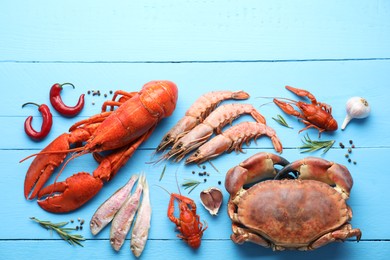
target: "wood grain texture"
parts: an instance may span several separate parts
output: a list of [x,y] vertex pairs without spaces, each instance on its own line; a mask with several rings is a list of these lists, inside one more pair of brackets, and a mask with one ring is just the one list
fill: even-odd
[[390,32],[389,24],[390,8],[389,2],[380,0],[368,1],[313,1],[309,3],[300,1],[258,1],[254,0],[232,1],[171,0],[125,1],[118,0],[107,2],[85,1],[81,4],[75,0],[57,3],[43,0],[37,1],[6,1],[1,4],[2,14],[0,50],[0,60],[7,61],[78,61],[82,62],[109,61],[128,61],[133,62],[156,61],[215,61],[238,60],[282,60],[378,58],[389,58]]
[[[390,109],[388,105],[390,74],[390,2],[382,0],[364,1],[262,1],[248,0],[242,1],[160,0],[99,2],[93,1],[6,1],[0,3],[0,86],[3,91],[0,104],[0,167],[2,171],[0,185],[3,196],[0,218],[0,259],[70,259],[76,257],[80,259],[134,258],[129,250],[129,236],[123,249],[118,254],[110,247],[108,227],[95,237],[89,232],[88,223],[97,207],[128,180],[132,174],[145,171],[150,185],[153,213],[149,239],[142,258],[182,259],[183,257],[241,259],[263,258],[268,259],[387,259],[389,253],[390,229],[386,223],[390,216],[390,196],[387,192],[390,179],[386,165],[390,151],[389,120]],[[226,170],[259,151],[274,152],[271,141],[265,137],[244,147],[245,154],[229,153],[212,161],[220,173],[205,163],[210,176],[206,177],[191,174],[202,170],[197,166],[168,162],[164,178],[159,181],[165,162],[156,165],[148,163],[159,157],[154,151],[164,134],[181,118],[192,103],[205,92],[226,89],[247,91],[252,97],[246,102],[254,105],[267,118],[267,124],[275,129],[285,148],[282,155],[291,161],[312,155],[346,165],[354,178],[354,186],[348,203],[353,211],[352,226],[362,230],[363,235],[360,244],[353,240],[329,245],[312,252],[276,252],[252,244],[236,245],[230,240],[231,226],[226,207],[228,195],[223,186]],[[156,79],[173,80],[179,86],[179,98],[176,109],[172,116],[162,121],[153,134],[140,148],[131,159],[91,202],[75,212],[58,215],[45,212],[33,201],[24,200],[23,191],[24,176],[31,160],[19,164],[20,159],[39,151],[76,121],[98,113],[105,98],[87,95],[85,109],[75,118],[63,118],[53,110],[53,127],[48,137],[41,142],[33,142],[24,134],[23,123],[27,116],[34,115],[33,125],[38,128],[42,119],[34,107],[20,108],[26,102],[49,103],[49,88],[56,82],[72,82],[77,87],[64,89],[63,98],[67,104],[74,104],[79,95],[90,90],[98,90],[109,95],[110,90],[138,91],[144,83]],[[346,130],[323,134],[321,140],[336,140],[335,145],[324,155],[319,152],[303,155],[298,148],[306,132],[313,140],[318,138],[317,132],[313,130],[298,134],[303,124],[285,114],[267,99],[259,97],[280,96],[299,100],[284,88],[285,84],[309,90],[321,101],[332,105],[334,116],[340,126],[345,115],[345,102],[351,96],[364,96],[370,103],[373,111],[368,119],[352,121]],[[195,200],[201,220],[206,220],[210,228],[205,232],[201,248],[195,252],[177,238],[174,226],[166,216],[169,196],[155,185],[160,185],[172,192],[177,192],[175,172],[179,186],[186,179],[194,179],[203,182],[191,193],[182,189],[183,194]],[[57,222],[80,218],[85,219],[84,229],[80,232],[87,240],[82,248],[73,247],[30,220],[32,216]],[[218,216],[213,217],[200,205],[199,192],[211,186],[221,187],[224,194],[224,202]],[[91,155],[85,155],[69,163],[59,178],[59,182],[79,171],[93,172],[97,165]],[[348,140],[353,140],[356,147],[350,155],[357,165],[349,163],[345,157],[346,151],[337,144],[342,141],[348,147]],[[271,119],[278,114],[282,114],[293,129],[284,128]],[[252,120],[248,115],[233,122]],[[50,181],[55,179],[57,170]]]

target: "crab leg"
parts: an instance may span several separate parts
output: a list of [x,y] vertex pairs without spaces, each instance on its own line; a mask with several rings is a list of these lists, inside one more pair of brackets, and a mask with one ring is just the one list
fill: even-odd
[[287,166],[290,163],[284,158],[275,154],[263,152],[260,152],[250,157],[239,164],[239,165],[232,168],[226,173],[225,183],[225,187],[229,194],[234,197],[237,193],[245,184],[249,184],[267,178],[273,177],[277,174],[277,170],[275,169],[275,165]]
[[353,185],[353,180],[351,174],[345,166],[319,158],[315,157],[308,157],[303,159],[295,161],[288,165],[283,168],[275,177],[275,179],[279,179],[285,177],[291,172],[299,172],[298,179],[308,179],[321,181],[331,185],[335,185],[335,189],[341,193],[344,199],[348,198]]

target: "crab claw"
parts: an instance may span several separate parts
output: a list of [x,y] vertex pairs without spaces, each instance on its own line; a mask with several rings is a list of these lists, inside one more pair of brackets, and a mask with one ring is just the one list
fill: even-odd
[[316,157],[306,157],[306,158],[293,162],[282,169],[279,172],[275,177],[275,179],[280,179],[286,176],[291,172],[298,172],[298,179],[307,179],[321,181],[330,185],[334,185],[336,190],[341,193],[344,199],[348,198],[353,185],[353,180],[351,174],[345,166]]
[[253,183],[262,179],[273,177],[277,174],[277,169],[273,166],[278,165],[285,166],[289,164],[287,160],[280,156],[272,153],[260,152],[250,157],[236,166],[232,168],[227,172],[225,182],[225,187],[231,196],[235,196],[245,184]]
[[39,191],[38,196],[39,200],[38,201],[39,206],[43,208],[44,210],[55,213],[63,213],[72,211],[78,208],[88,201],[98,193],[103,186],[103,182],[99,178],[95,178],[89,174],[85,172],[80,172],[68,178],[62,182],[55,183],[46,187]]
[[53,172],[62,162],[65,158],[68,152],[60,153],[46,153],[52,151],[65,151],[69,149],[69,134],[62,134],[50,143],[46,148],[42,150],[42,154],[38,154],[33,161],[30,166],[28,170],[25,178],[24,187],[24,195],[26,199],[34,199],[37,195],[39,191],[50,177]]

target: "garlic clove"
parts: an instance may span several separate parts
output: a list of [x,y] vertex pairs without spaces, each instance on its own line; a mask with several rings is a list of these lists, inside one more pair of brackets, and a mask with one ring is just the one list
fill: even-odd
[[211,215],[217,215],[218,212],[222,204],[223,199],[223,195],[221,190],[220,189],[215,187],[211,187],[211,188],[204,190],[200,193],[201,204],[208,210]]
[[360,119],[365,118],[369,115],[371,110],[367,100],[361,97],[352,97],[347,101],[346,106],[346,110],[347,114],[345,118],[341,127],[343,131],[347,125],[352,119],[356,118]]

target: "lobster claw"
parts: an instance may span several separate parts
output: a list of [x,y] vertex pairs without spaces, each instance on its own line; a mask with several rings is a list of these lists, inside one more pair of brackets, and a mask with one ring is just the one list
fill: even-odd
[[66,179],[65,181],[52,184],[40,190],[38,194],[38,203],[40,207],[47,211],[55,213],[63,213],[72,211],[78,208],[87,202],[99,192],[103,185],[103,181],[98,178],[96,178],[85,172],[80,172]]
[[39,191],[50,177],[54,170],[62,163],[66,156],[68,152],[60,153],[55,153],[43,154],[52,151],[66,151],[69,147],[69,134],[62,134],[50,143],[46,148],[42,150],[42,154],[37,155],[31,164],[28,170],[25,178],[24,187],[24,194],[26,199],[34,199],[37,195]]

